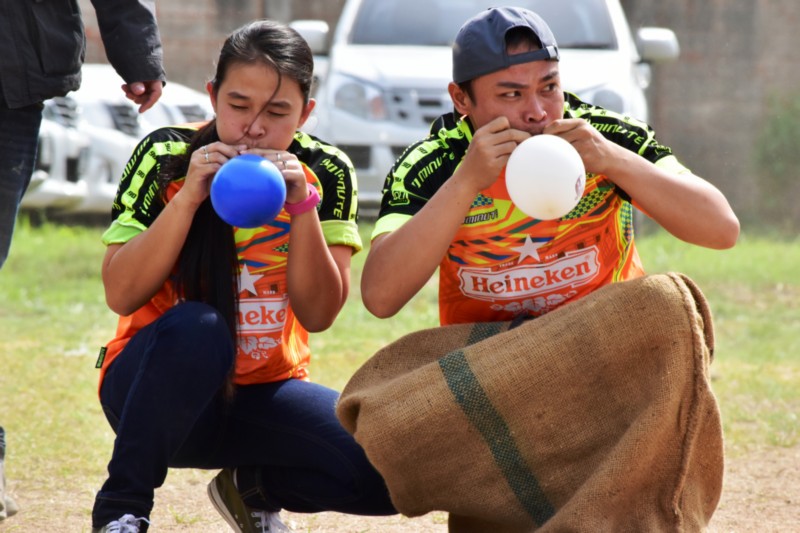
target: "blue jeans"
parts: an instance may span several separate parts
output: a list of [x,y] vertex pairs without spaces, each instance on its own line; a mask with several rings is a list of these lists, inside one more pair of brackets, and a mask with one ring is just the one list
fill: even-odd
[[135,335],[110,366],[101,389],[101,404],[117,436],[108,469],[110,475],[97,495],[93,511],[93,527],[99,527],[128,513],[148,517],[153,505],[154,489],[163,484],[169,467],[215,469],[236,467],[239,491],[259,494],[246,502],[249,506],[266,510],[286,509],[295,512],[335,511],[363,515],[395,515],[385,484],[350,434],[343,429],[335,416],[336,391],[313,383],[295,380],[238,387],[232,399],[224,399],[220,391],[236,354],[227,327],[218,312],[204,304],[189,302],[178,305]]
[[8,256],[20,202],[30,182],[38,146],[39,129],[41,124],[43,106],[38,104],[18,109],[9,109],[0,96],[0,269]]

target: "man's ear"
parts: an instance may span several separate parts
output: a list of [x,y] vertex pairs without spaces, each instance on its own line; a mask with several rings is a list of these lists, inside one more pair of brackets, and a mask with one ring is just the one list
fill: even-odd
[[458,114],[462,116],[470,114],[472,103],[468,94],[457,84],[451,81],[448,86],[448,91],[454,106]]

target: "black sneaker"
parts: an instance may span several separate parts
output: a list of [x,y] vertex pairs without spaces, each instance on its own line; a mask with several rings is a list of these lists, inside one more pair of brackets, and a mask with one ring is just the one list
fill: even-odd
[[244,502],[236,486],[234,476],[234,469],[223,469],[208,485],[207,491],[212,503],[216,509],[234,531],[241,533],[293,533],[281,520],[278,512],[269,512],[248,507]]

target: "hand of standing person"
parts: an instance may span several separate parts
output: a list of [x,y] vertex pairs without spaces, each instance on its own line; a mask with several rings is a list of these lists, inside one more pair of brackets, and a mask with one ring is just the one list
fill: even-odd
[[151,108],[158,100],[161,96],[163,91],[163,82],[159,80],[148,80],[121,85],[126,97],[138,105],[141,114]]

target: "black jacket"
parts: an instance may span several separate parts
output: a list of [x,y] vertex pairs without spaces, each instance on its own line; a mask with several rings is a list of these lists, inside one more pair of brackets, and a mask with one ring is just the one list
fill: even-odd
[[[4,102],[9,108],[18,108],[38,103],[55,96],[62,96],[80,86],[82,66],[85,54],[85,35],[78,0],[1,0],[0,5],[0,105]],[[92,0],[108,60],[126,82],[154,80],[165,80],[161,43],[155,16],[155,0]]]

